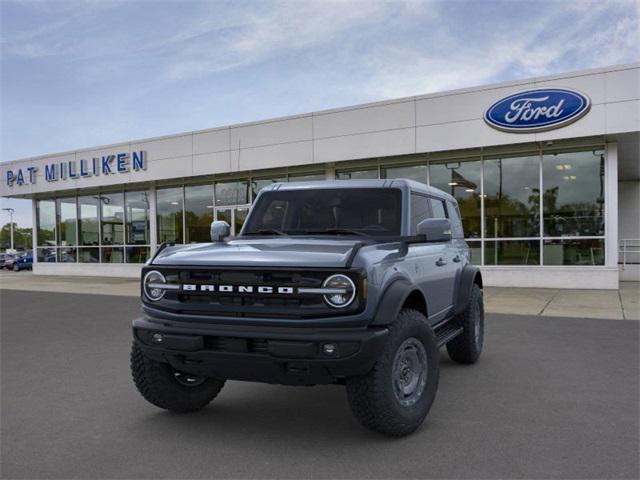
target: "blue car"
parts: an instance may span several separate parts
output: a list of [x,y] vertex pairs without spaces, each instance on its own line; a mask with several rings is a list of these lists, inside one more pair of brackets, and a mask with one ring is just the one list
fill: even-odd
[[33,257],[31,253],[27,253],[22,255],[17,258],[13,264],[13,271],[17,272],[21,270],[32,269],[33,261]]

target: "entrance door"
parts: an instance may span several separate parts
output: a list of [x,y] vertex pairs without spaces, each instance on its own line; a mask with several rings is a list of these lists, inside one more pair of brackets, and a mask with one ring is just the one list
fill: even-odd
[[231,228],[231,235],[235,236],[239,234],[249,211],[249,206],[247,205],[239,206],[217,208],[215,214],[215,220],[227,221]]

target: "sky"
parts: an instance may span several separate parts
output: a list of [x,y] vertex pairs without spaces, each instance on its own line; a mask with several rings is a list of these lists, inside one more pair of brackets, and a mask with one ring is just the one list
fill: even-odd
[[[348,105],[640,60],[640,0],[614,1],[408,1],[150,1],[16,1],[0,1],[1,30],[0,95],[0,162],[115,142],[202,129]],[[2,207],[14,207],[19,225],[31,226],[30,202],[2,199]],[[0,210],[0,225],[8,222],[8,213]]]

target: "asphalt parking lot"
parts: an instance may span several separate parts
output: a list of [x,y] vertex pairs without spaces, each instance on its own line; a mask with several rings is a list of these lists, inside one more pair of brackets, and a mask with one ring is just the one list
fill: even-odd
[[443,351],[439,394],[426,423],[415,435],[401,439],[390,439],[363,430],[351,416],[342,387],[287,387],[228,382],[219,397],[204,411],[187,416],[166,413],[146,403],[135,390],[129,375],[130,320],[138,313],[138,299],[128,297],[1,290],[0,294],[1,332],[1,462],[3,478],[539,478],[639,478],[639,322],[635,321],[491,315],[487,318],[486,349],[478,365],[463,368],[450,362]]

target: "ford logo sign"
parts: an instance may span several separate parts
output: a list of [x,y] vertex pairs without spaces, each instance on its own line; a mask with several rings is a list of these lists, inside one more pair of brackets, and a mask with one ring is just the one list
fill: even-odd
[[535,89],[521,92],[504,98],[496,102],[487,109],[484,115],[485,121],[492,127],[503,131],[529,133],[559,128],[577,120],[586,114],[590,108],[590,99],[585,95],[574,90],[564,89]]

